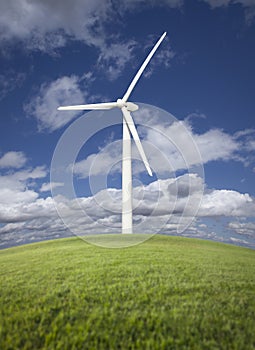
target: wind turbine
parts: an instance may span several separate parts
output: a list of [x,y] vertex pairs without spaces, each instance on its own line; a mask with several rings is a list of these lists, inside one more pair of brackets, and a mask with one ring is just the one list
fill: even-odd
[[115,102],[102,103],[79,105],[58,107],[58,110],[108,110],[117,107],[121,109],[123,116],[123,138],[122,161],[122,234],[133,233],[132,206],[132,186],[131,141],[131,135],[132,135],[142,160],[150,176],[152,176],[152,172],[143,148],[130,112],[134,112],[138,109],[137,105],[131,102],[128,102],[128,99],[144,70],[166,35],[165,31],[151,51],[136,74],[123,97]]

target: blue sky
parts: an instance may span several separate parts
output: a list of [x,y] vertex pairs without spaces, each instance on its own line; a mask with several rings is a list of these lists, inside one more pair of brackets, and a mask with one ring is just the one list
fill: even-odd
[[[71,232],[77,234],[120,232],[121,168],[121,116],[116,112],[95,113],[57,112],[58,105],[81,104],[116,100],[124,94],[137,69],[162,33],[167,30],[167,36],[156,53],[130,97],[131,101],[140,103],[139,113],[133,114],[148,157],[154,169],[154,176],[149,180],[134,149],[134,182],[135,228],[141,232],[176,234],[200,238],[206,238],[255,248],[255,156],[255,124],[254,120],[255,94],[255,0],[173,0],[155,1],[129,0],[116,2],[99,0],[27,1],[3,0],[0,5],[0,99],[1,109],[0,148],[0,247],[65,236]],[[68,197],[64,174],[52,177],[53,196],[65,213],[64,224],[56,211],[50,188],[51,163],[55,149],[60,143],[59,156],[67,174],[70,169],[72,146],[77,147],[73,172],[75,196]],[[66,137],[68,129],[72,138]],[[83,136],[88,142],[82,144]],[[88,134],[93,128],[94,134]]]

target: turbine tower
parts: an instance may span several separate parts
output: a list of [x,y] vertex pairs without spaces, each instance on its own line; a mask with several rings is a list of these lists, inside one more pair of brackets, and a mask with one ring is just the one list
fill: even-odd
[[125,234],[133,233],[132,204],[132,168],[131,145],[131,135],[134,140],[142,160],[149,175],[152,176],[152,172],[137,132],[137,130],[130,112],[134,112],[138,109],[137,105],[128,101],[130,95],[138,81],[144,70],[166,35],[165,31],[151,51],[136,74],[123,97],[115,102],[102,103],[68,106],[58,107],[58,110],[108,110],[117,107],[121,109],[123,116],[123,138],[122,161],[122,233]]

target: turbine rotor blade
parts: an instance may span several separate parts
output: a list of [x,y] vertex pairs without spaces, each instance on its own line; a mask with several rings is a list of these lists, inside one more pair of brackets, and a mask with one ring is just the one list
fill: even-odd
[[125,103],[127,101],[131,93],[139,79],[143,72],[146,67],[154,54],[161,43],[165,37],[167,33],[165,31],[163,34],[157,42],[145,60],[135,76],[132,81],[122,99]]
[[91,104],[81,105],[67,106],[63,106],[56,108],[61,111],[62,110],[106,110],[111,109],[115,107],[118,107],[117,102],[109,102],[107,103],[101,103]]
[[134,140],[140,155],[143,162],[150,176],[152,176],[152,172],[148,161],[143,148],[135,125],[132,117],[130,113],[126,107],[125,106],[121,108],[123,115],[125,121],[127,125]]

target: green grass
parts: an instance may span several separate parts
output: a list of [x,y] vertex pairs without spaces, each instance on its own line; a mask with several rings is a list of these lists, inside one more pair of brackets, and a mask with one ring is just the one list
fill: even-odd
[[152,349],[215,349],[244,350],[255,349],[255,251],[248,249],[213,242],[158,235],[140,245],[123,249],[106,249],[87,244],[77,238],[58,240],[8,249],[0,251],[0,349],[66,349],[70,350],[75,349]]

